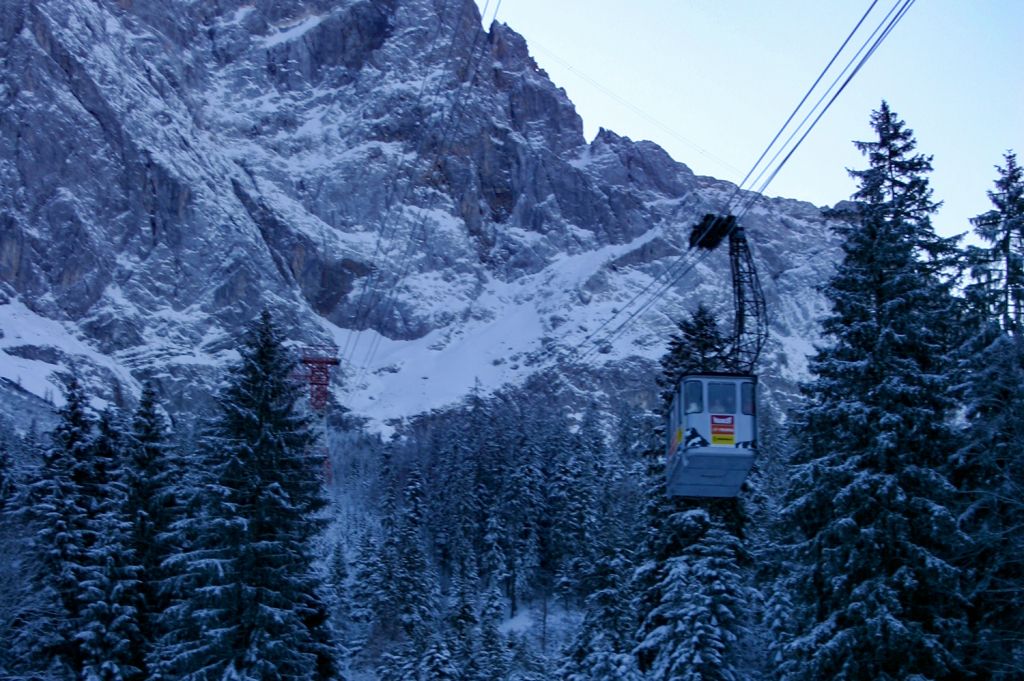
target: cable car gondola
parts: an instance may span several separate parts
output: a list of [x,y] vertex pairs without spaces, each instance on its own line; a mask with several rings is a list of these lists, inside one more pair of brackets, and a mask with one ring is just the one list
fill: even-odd
[[682,376],[676,388],[670,408],[666,448],[666,479],[668,495],[688,497],[736,497],[751,469],[757,452],[756,396],[757,378],[753,370],[767,336],[765,302],[743,229],[733,216],[706,215],[693,229],[690,246],[711,250],[728,236],[734,296],[734,320],[732,340],[722,364],[732,370],[727,372],[707,371],[689,373]]
[[752,466],[757,451],[756,400],[757,377],[752,374],[702,373],[685,375],[680,381],[671,404],[667,448],[667,491],[670,496],[701,497],[736,497]]

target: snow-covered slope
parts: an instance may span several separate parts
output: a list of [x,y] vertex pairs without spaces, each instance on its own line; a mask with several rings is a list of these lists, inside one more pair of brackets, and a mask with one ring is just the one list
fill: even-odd
[[[534,63],[522,38],[502,24],[482,31],[475,4],[461,0],[134,0],[7,0],[0,13],[0,376],[39,396],[59,395],[60,376],[75,367],[105,400],[137,392],[141,380],[156,380],[177,406],[206,395],[242,326],[262,307],[272,308],[297,344],[337,342],[344,362],[335,395],[349,408],[380,422],[455,401],[479,381],[485,388],[518,381],[542,367],[555,367],[612,396],[624,372],[642,377],[662,350],[673,320],[701,300],[726,308],[729,294],[724,253],[707,257],[601,353],[577,346],[683,254],[689,227],[702,213],[720,209],[733,186],[694,174],[651,142],[634,142],[604,130],[589,144],[571,102]],[[837,253],[820,210],[803,202],[762,199],[745,220],[771,307],[773,339],[765,363],[781,387],[800,377],[824,302],[816,290]]]

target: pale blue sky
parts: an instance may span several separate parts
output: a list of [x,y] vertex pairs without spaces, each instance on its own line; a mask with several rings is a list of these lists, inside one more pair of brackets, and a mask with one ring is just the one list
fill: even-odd
[[[635,139],[652,139],[696,172],[739,182],[870,3],[863,0],[502,0],[497,18],[525,36],[535,59],[576,104],[590,139],[601,126]],[[768,194],[803,199],[823,206],[848,198],[854,187],[844,168],[865,166],[850,140],[872,138],[867,118],[884,97],[916,134],[921,152],[934,155],[932,182],[936,198],[946,203],[934,222],[942,234],[968,231],[967,219],[991,207],[984,192],[992,187],[1004,150],[1013,149],[1024,159],[1024,0],[918,0],[896,29],[847,88],[767,190]],[[893,0],[880,0],[869,22],[873,28],[893,4]],[[484,21],[491,20],[498,0],[491,0]]]

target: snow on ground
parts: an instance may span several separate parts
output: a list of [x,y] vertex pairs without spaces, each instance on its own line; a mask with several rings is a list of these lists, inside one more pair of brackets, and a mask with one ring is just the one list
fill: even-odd
[[[42,398],[50,398],[58,406],[63,405],[62,382],[56,377],[56,373],[70,368],[67,364],[78,360],[86,360],[98,366],[108,369],[126,386],[136,386],[131,374],[108,356],[96,351],[76,336],[72,326],[37,315],[20,301],[15,299],[0,306],[0,376]],[[29,359],[11,353],[18,348],[26,348],[18,354],[37,354],[41,359]]]
[[568,610],[555,598],[546,603],[534,601],[519,608],[515,615],[507,619],[499,625],[499,631],[505,635],[529,636],[543,645],[543,652],[552,652],[564,649],[578,630],[582,620],[582,613],[575,610]]
[[382,422],[415,414],[454,403],[470,392],[477,381],[488,389],[523,376],[529,370],[511,358],[538,348],[543,329],[537,310],[529,303],[496,305],[499,295],[486,295],[489,310],[498,307],[492,321],[470,321],[458,330],[438,329],[415,341],[394,341],[368,330],[354,339],[348,331],[323,322],[343,352],[347,348],[347,393],[342,399],[346,406],[356,412]]
[[[590,304],[580,305],[581,287],[608,262],[658,237],[656,229],[631,242],[572,255],[562,255],[541,272],[509,282],[489,280],[483,293],[470,304],[470,318],[412,341],[391,340],[369,330],[356,334],[321,320],[321,324],[342,352],[344,393],[338,395],[345,407],[371,419],[375,427],[386,429],[386,422],[453,404],[471,392],[476,384],[489,391],[508,383],[519,383],[542,366],[549,366],[557,360],[552,346],[573,347],[619,309],[627,297],[647,284],[651,277],[634,270],[615,274],[621,280],[614,296],[589,298]],[[619,358],[638,353],[654,356],[663,351],[660,346],[646,352],[636,346],[634,335],[626,334],[616,340],[608,357]],[[552,323],[552,316],[562,317],[557,326]]]
[[811,356],[815,355],[817,351],[812,341],[805,338],[793,336],[784,336],[774,335],[773,340],[782,346],[782,352],[786,359],[786,363],[780,366],[780,376],[794,382],[804,382],[810,375],[808,360]]
[[320,24],[326,17],[326,15],[311,15],[300,22],[267,37],[263,41],[263,47],[268,48],[275,46],[279,44],[297,39]]
[[[357,333],[318,318],[322,328],[340,349],[342,365],[335,382],[336,399],[357,415],[370,419],[369,428],[389,432],[389,422],[455,404],[479,385],[485,391],[521,382],[539,369],[553,366],[574,349],[589,362],[607,362],[638,355],[654,360],[665,350],[663,340],[672,322],[665,309],[688,305],[678,290],[646,312],[644,316],[595,356],[593,344],[618,327],[637,306],[634,296],[643,293],[662,266],[608,268],[607,264],[663,235],[661,229],[653,229],[631,242],[557,257],[541,271],[510,281],[490,279],[477,296],[475,280],[419,281],[404,294],[416,297],[415,308],[452,321],[417,340],[393,340],[369,330]],[[148,336],[144,345],[106,357],[81,340],[71,325],[38,316],[18,300],[0,306],[0,376],[36,395],[61,401],[60,384],[54,373],[67,370],[76,360],[108,369],[126,386],[136,387],[127,367],[159,361],[167,364],[215,366],[234,360],[233,352],[210,353],[203,348],[220,347],[220,328],[210,327],[199,335],[177,336],[167,328],[191,328],[198,310],[150,312],[164,321],[159,336]],[[815,352],[811,342],[798,335],[799,322],[820,314],[820,300],[784,301],[780,316],[797,324],[783,324],[772,340],[788,361],[779,367],[783,378],[800,381],[807,377],[807,356]],[[716,277],[708,263],[700,262],[686,296],[710,300],[727,295],[712,284]],[[129,305],[117,288],[108,291],[104,303],[118,311]],[[35,360],[6,351],[21,346],[52,348],[59,352],[18,352]]]

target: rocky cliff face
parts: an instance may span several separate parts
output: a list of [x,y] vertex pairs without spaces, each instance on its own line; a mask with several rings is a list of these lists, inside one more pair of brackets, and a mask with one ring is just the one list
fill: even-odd
[[[378,420],[406,415],[456,399],[474,385],[518,381],[542,366],[558,366],[612,395],[627,375],[642,376],[661,352],[673,319],[701,300],[726,307],[730,296],[724,253],[706,258],[601,353],[568,353],[684,252],[689,226],[705,212],[719,210],[733,186],[694,174],[651,142],[634,142],[604,130],[588,145],[572,104],[535,64],[522,37],[500,23],[484,32],[474,3],[462,0],[6,0],[0,11],[0,376],[42,397],[72,365],[112,399],[153,379],[179,403],[205,393],[243,324],[263,306],[273,309],[297,343],[337,343],[344,362],[336,391],[339,401]],[[814,290],[837,255],[824,218],[811,204],[763,199],[745,219],[772,311],[773,339],[766,365],[783,383],[798,376],[824,302]]]

